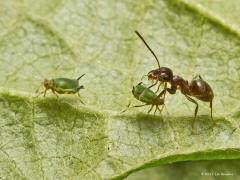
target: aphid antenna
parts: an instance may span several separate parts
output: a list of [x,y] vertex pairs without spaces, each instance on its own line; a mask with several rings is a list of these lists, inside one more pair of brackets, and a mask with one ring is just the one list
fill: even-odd
[[[35,93],[38,93],[41,87],[43,82],[38,86],[38,89],[36,89]],[[35,68],[36,71],[34,72],[37,72],[40,77],[44,77],[39,71]],[[45,80],[46,78],[43,79]]]
[[131,102],[127,105],[126,109],[122,110],[120,113],[124,113],[125,112],[132,107],[130,107],[131,103]]
[[149,50],[153,55],[155,58],[158,64],[159,69],[160,69],[160,65],[159,61],[157,57],[153,51],[150,47],[146,42],[144,39],[136,29],[135,32],[138,36],[143,42]]
[[76,79],[79,80],[86,74],[81,75],[81,76]]

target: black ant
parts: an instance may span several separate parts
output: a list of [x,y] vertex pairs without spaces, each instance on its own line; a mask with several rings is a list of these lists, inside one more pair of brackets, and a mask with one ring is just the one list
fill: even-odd
[[[171,69],[166,67],[160,67],[160,65],[159,61],[157,57],[153,51],[149,46],[144,39],[139,33],[140,32],[136,31],[135,32],[154,56],[158,64],[158,69],[152,70],[147,74],[148,78],[148,80],[152,80],[152,81],[156,80],[156,82],[147,88],[150,88],[156,85],[160,80],[160,83],[157,89],[157,92],[162,83],[164,83],[164,88],[160,94],[157,96],[161,97],[163,94],[165,99],[166,90],[167,91],[171,94],[175,94],[177,89],[180,89],[181,93],[190,101],[196,105],[193,122],[192,123],[192,132],[195,133],[195,122],[198,110],[198,103],[193,99],[189,96],[192,96],[200,100],[205,102],[209,102],[210,106],[210,108],[211,118],[214,123],[214,125],[217,124],[213,121],[212,112],[212,104],[214,96],[213,90],[212,89],[209,84],[205,81],[204,81],[200,75],[195,76],[189,84],[188,81],[177,75],[173,75],[173,73]],[[167,88],[167,83],[171,83],[171,88]]]

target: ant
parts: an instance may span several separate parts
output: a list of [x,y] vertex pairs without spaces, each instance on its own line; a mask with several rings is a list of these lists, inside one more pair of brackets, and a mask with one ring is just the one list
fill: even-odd
[[[178,88],[181,92],[188,100],[196,105],[195,109],[194,116],[192,123],[192,132],[194,135],[195,131],[195,123],[198,110],[198,102],[189,96],[192,96],[200,100],[205,102],[209,102],[211,118],[215,126],[216,124],[214,120],[213,121],[212,112],[212,106],[214,95],[213,91],[209,84],[205,81],[204,81],[200,75],[195,76],[191,81],[189,84],[188,81],[177,75],[173,75],[173,73],[171,69],[167,67],[160,67],[160,65],[159,61],[157,57],[153,51],[143,38],[138,31],[134,31],[143,42],[151,53],[152,53],[156,60],[158,64],[158,69],[151,70],[147,75],[148,76],[148,80],[156,81],[155,83],[148,87],[149,88],[150,88],[156,85],[160,80],[160,83],[157,89],[157,93],[162,83],[164,84],[164,88],[158,96],[161,97],[163,94],[165,100],[165,97],[166,91],[171,94],[175,94]],[[167,88],[167,83],[170,83],[171,87],[172,88]]]

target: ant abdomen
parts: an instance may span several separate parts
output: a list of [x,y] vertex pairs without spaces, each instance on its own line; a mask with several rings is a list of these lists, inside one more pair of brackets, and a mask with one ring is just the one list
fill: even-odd
[[201,78],[201,76],[197,76],[200,78],[196,79],[196,77],[191,81],[190,86],[191,91],[191,95],[203,101],[208,102],[212,101],[214,97],[214,94],[212,89],[208,83]]

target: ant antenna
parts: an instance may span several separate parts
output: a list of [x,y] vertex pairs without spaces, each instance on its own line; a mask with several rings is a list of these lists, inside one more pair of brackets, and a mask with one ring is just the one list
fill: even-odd
[[160,70],[160,65],[159,61],[157,57],[153,51],[149,46],[144,39],[137,30],[136,32],[135,30],[135,32],[143,42],[147,47],[153,55],[155,58],[158,64]]

